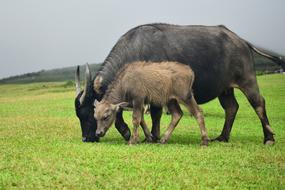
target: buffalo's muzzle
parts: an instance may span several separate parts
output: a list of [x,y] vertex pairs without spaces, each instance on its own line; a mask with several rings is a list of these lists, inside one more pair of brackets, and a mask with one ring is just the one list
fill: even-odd
[[98,142],[99,141],[99,137],[82,137],[82,142],[96,142],[94,141]]

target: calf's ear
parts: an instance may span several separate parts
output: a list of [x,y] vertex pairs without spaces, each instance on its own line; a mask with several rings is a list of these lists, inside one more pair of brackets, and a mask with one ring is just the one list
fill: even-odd
[[115,105],[114,106],[117,112],[120,108],[121,109],[125,108],[129,106],[129,103],[127,102],[123,102],[119,103]]

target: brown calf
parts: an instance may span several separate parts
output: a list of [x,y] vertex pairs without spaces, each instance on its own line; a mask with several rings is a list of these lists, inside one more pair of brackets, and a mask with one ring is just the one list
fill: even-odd
[[159,106],[166,106],[172,116],[171,122],[164,136],[161,140],[161,143],[166,143],[183,114],[178,102],[184,104],[197,120],[200,128],[202,139],[202,145],[208,145],[209,140],[205,126],[203,115],[198,106],[194,98],[192,91],[192,87],[194,79],[194,74],[190,67],[176,62],[163,62],[159,63],[143,62],[136,62],[131,64],[127,64],[117,75],[115,81],[109,85],[107,90],[101,102],[95,102],[95,111],[94,116],[97,120],[97,127],[96,134],[101,137],[105,135],[106,132],[110,127],[115,119],[116,114],[119,110],[128,106],[133,107],[133,125],[134,127],[132,136],[128,144],[134,144],[139,141],[138,130],[139,125],[141,125],[148,140],[151,136],[151,135],[145,123],[143,115],[144,105],[147,104],[151,104]]

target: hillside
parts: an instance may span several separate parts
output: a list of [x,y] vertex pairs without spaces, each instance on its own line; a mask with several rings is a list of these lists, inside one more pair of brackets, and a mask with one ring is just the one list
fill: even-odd
[[[272,61],[258,54],[254,53],[255,65],[256,73],[259,74],[273,73],[276,72],[281,69],[281,66],[278,65]],[[280,56],[276,54],[271,52],[272,55],[278,56]],[[282,56],[282,57],[284,61],[284,56]]]
[[[13,76],[6,78],[0,80],[0,83],[21,83],[42,82],[58,82],[63,81],[74,80],[75,74],[76,66],[72,66],[74,67],[68,67],[55,69],[49,70],[43,70],[36,72],[28,73],[21,75]],[[90,64],[90,69],[92,73],[92,77],[93,76],[100,66],[100,64]],[[81,80],[83,80],[85,72],[85,66],[81,64],[80,71]]]
[[[74,67],[69,67],[56,69],[48,70],[43,70],[36,72],[28,73],[21,75],[13,76],[6,78],[0,80],[0,84],[7,83],[21,83],[42,82],[56,82],[74,80],[74,77],[76,66],[72,66]],[[255,65],[257,73],[257,74],[272,73],[280,69],[280,66],[279,66],[270,60],[261,56],[257,54],[254,54],[255,60]],[[90,68],[93,76],[100,66],[100,64],[90,64]],[[83,79],[85,67],[81,65],[81,78]]]

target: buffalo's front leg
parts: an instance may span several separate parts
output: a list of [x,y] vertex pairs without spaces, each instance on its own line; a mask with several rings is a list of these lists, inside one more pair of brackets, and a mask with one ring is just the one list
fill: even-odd
[[153,142],[158,142],[160,138],[160,121],[162,114],[162,108],[158,106],[151,105],[150,107],[150,111],[152,122],[152,130],[151,130]]
[[129,129],[127,124],[124,122],[123,117],[123,112],[121,109],[119,112],[118,111],[116,115],[115,126],[116,128],[126,141],[128,141],[130,138],[131,134],[130,129]]

